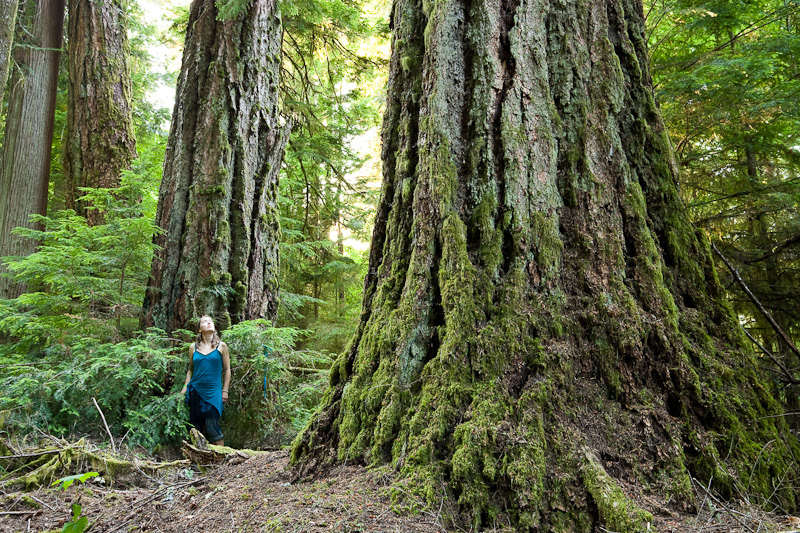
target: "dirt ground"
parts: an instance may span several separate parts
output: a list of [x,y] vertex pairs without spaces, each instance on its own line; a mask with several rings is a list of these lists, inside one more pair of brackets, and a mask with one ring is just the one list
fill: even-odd
[[[393,505],[389,496],[390,474],[354,466],[337,467],[318,480],[293,483],[286,450],[251,457],[238,464],[225,464],[200,471],[197,467],[178,470],[162,479],[146,477],[139,480],[144,486],[126,487],[120,484],[107,484],[97,477],[83,484],[75,483],[67,489],[43,488],[30,492],[4,492],[0,510],[0,533],[60,531],[71,516],[71,504],[79,503],[92,533],[141,532],[181,533],[208,532],[414,532],[425,533],[467,531],[446,526],[440,510],[419,506]],[[679,516],[665,512],[657,516],[652,530],[664,533],[690,532],[796,532],[800,521],[791,517],[779,517],[741,506],[733,508],[704,495],[699,501],[697,514]],[[604,533],[608,531],[598,524],[595,532]]]

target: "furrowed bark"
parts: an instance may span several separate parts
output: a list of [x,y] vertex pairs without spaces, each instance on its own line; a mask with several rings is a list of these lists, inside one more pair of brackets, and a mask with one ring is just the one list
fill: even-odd
[[[0,256],[27,256],[36,249],[37,243],[10,233],[17,226],[30,226],[29,215],[46,213],[57,84],[64,12],[64,0],[28,1],[17,25],[28,26],[17,34],[14,57],[18,68],[13,69],[0,168]],[[24,292],[26,287],[0,275],[0,298],[13,298]],[[6,272],[3,266],[0,272]]]
[[128,63],[130,53],[128,44],[126,18],[121,0],[98,2],[88,0],[69,0],[69,80],[66,141],[64,153],[65,193],[66,207],[86,216],[91,225],[101,224],[104,219],[102,209],[91,209],[87,203],[79,200],[82,195],[80,187],[113,188],[119,185],[123,170],[129,169],[132,161],[137,157],[131,107],[132,85]]
[[167,148],[156,222],[166,231],[155,240],[161,248],[153,262],[150,285],[145,301],[144,325],[170,330],[189,326],[192,319],[209,313],[220,327],[255,318],[274,319],[278,302],[278,258],[279,224],[276,204],[278,174],[288,136],[288,127],[279,123],[278,101],[281,31],[280,18],[275,0],[255,0],[236,18],[219,22],[214,0],[196,0],[192,5],[169,142]]
[[736,486],[779,502],[783,509],[796,508],[796,491],[790,482],[773,491],[774,475],[797,478],[797,444],[780,414],[772,383],[760,372],[723,297],[705,236],[695,233],[679,200],[672,151],[651,91],[641,3],[635,0],[553,0],[445,1],[398,0],[392,10],[393,44],[383,136],[384,175],[359,326],[351,344],[332,369],[330,387],[320,411],[294,443],[293,456],[301,475],[329,462],[391,463],[399,470],[404,488],[437,503],[443,497],[454,504],[457,520],[477,528],[506,523],[520,531],[593,531],[597,522],[614,531],[645,531],[653,515],[635,505],[624,491],[654,496],[675,506],[691,506],[691,474],[729,497]]
[[0,91],[4,93],[8,75],[11,56],[11,51],[14,39],[14,31],[18,4],[18,0],[0,0]]

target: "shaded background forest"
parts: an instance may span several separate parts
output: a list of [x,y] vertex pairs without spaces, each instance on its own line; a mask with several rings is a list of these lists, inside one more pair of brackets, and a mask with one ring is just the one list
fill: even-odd
[[[160,29],[144,13],[153,6],[124,4],[130,46],[131,104],[137,156],[117,189],[82,189],[87,205],[103,206],[103,223],[90,224],[85,215],[68,208],[64,162],[69,157],[67,55],[62,53],[47,209],[41,230],[19,230],[42,243],[37,252],[25,258],[7,258],[8,269],[29,291],[13,300],[0,300],[0,419],[11,434],[104,435],[92,397],[101,405],[116,439],[151,450],[180,441],[186,417],[176,399],[191,332],[140,331],[140,312],[153,255],[154,219],[171,111],[157,95],[175,84],[177,65],[163,61],[164,50],[179,57],[189,8],[161,4],[171,22]],[[319,401],[330,363],[347,343],[356,324],[380,177],[378,132],[388,56],[389,3],[310,0],[281,4],[284,32],[281,95],[284,118],[294,123],[280,177],[279,200],[282,233],[280,285],[281,305],[275,327],[262,321],[240,323],[223,332],[231,349],[234,374],[230,409],[225,412],[226,440],[234,446],[273,447],[289,443]],[[645,1],[655,93],[668,126],[681,178],[681,191],[691,217],[741,273],[744,282],[796,344],[800,333],[798,276],[800,240],[800,147],[797,139],[800,123],[800,3],[791,1]],[[762,360],[782,385],[789,410],[796,410],[800,364],[720,262],[719,275],[744,326],[761,347]],[[5,90],[1,127],[5,125],[9,87]],[[16,25],[29,23],[21,10]]]

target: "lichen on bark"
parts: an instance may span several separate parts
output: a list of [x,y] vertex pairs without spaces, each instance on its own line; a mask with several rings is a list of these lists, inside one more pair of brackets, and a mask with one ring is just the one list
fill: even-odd
[[[795,509],[798,444],[788,431],[771,387],[742,338],[716,278],[706,240],[694,231],[679,199],[669,143],[652,95],[644,46],[642,6],[635,0],[500,0],[496,2],[396,0],[392,11],[393,45],[383,137],[384,175],[359,325],[353,339],[332,370],[329,390],[317,414],[294,444],[292,456],[300,475],[333,461],[394,464],[404,488],[436,503],[444,496],[456,506],[456,520],[477,527],[505,523],[524,531],[591,531],[595,523],[630,531],[646,529],[650,515],[627,494],[661,496],[673,506],[691,507],[690,474],[730,497],[737,488]],[[768,488],[769,479],[787,480],[777,491]]]

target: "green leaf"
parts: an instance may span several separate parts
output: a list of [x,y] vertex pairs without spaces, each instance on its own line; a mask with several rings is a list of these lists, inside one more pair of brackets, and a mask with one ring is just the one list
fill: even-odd
[[[83,474],[78,474],[64,477],[57,480],[52,483],[51,486],[61,484],[61,489],[66,490],[70,486],[76,481],[80,481],[81,483],[85,483],[88,479],[99,476],[99,472],[88,472]],[[78,506],[78,510],[80,511],[80,506]]]

